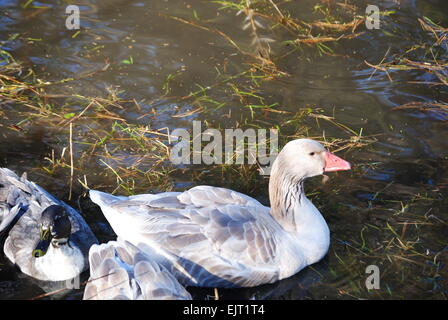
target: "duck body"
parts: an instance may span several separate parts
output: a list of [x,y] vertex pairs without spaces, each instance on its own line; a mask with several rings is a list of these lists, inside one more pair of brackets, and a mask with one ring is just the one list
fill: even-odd
[[[85,255],[74,241],[73,245],[60,247],[49,246],[47,253],[43,256],[38,258],[31,257],[31,252],[29,258],[30,259],[34,259],[34,270],[23,272],[41,280],[50,281],[61,281],[75,278],[89,267]],[[13,256],[12,250],[8,250],[12,253],[9,255]]]
[[[18,266],[23,273],[42,281],[61,281],[71,279],[77,276],[88,268],[88,252],[91,245],[98,241],[80,214],[70,206],[52,196],[36,184],[27,180],[25,176],[19,177],[9,169],[0,168],[0,193],[1,215],[0,232],[3,233],[5,239],[3,247],[4,253],[9,260]],[[70,226],[69,231],[70,235],[64,245],[58,245],[54,242],[48,246],[48,251],[42,257],[36,257],[32,255],[40,239],[43,212],[51,206],[61,207],[68,217]]]
[[83,300],[114,300],[118,299],[141,300],[191,300],[192,297],[167,269],[155,262],[134,246],[127,242],[117,239],[117,241],[112,241],[99,245],[93,245],[90,249],[89,255],[90,269],[90,277],[87,283],[84,293]]

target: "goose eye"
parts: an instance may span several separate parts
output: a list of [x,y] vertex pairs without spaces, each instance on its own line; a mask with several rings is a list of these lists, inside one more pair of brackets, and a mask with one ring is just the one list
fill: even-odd
[[310,156],[314,156],[315,154],[315,152],[313,152],[309,153]]

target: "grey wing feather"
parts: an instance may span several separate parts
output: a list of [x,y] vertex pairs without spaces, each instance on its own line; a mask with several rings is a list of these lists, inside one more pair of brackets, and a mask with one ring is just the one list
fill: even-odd
[[86,300],[101,300],[124,299],[132,299],[134,291],[127,270],[117,261],[115,247],[113,241],[106,244],[94,245],[90,249],[89,255],[90,265],[90,277],[86,286],[83,299]]
[[144,260],[142,261],[138,261],[135,266],[134,272],[136,280],[140,287],[142,292],[142,298],[148,300],[191,300],[192,298],[190,294],[185,289],[166,269],[152,261]]
[[92,246],[90,253],[90,262],[91,276],[85,289],[84,295],[84,299],[130,299],[134,300],[139,299],[151,300],[170,299],[191,299],[190,295],[164,267],[159,265],[134,246],[118,239],[118,242],[111,241],[106,244]]
[[[184,270],[175,275],[189,285],[230,287],[235,286],[253,286],[262,282],[267,283],[277,281],[279,274],[276,260],[281,246],[277,237],[281,228],[269,214],[269,209],[250,197],[228,189],[205,186],[200,186],[176,195],[177,203],[172,194],[143,195],[117,200],[106,205],[98,198],[94,200],[105,211],[111,209],[119,215],[126,216],[127,221],[135,221],[136,231],[148,243],[155,243],[169,253],[177,257]],[[151,202],[157,202],[157,207],[151,206]]]
[[0,204],[0,208],[1,206],[0,213],[0,232],[1,232],[7,229],[19,213],[22,207],[19,203],[11,208],[9,206],[7,207],[1,203]]
[[193,205],[197,207],[211,207],[219,205],[223,205],[232,204],[244,206],[256,206],[254,207],[262,206],[262,204],[256,200],[248,196],[238,192],[229,189],[216,187],[206,186],[198,186],[182,193],[178,197],[179,201],[184,204],[189,205]]

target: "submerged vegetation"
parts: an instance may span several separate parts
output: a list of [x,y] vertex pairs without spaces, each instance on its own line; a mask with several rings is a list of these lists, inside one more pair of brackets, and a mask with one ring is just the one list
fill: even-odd
[[[211,41],[225,52],[224,58],[210,57],[214,64],[211,73],[196,81],[187,63],[160,73],[154,94],[137,98],[116,84],[91,92],[79,88],[115,72],[133,78],[131,68],[141,63],[137,54],[117,57],[107,56],[95,70],[68,77],[58,77],[34,68],[33,64],[4,47],[22,35],[14,34],[2,43],[0,70],[0,139],[20,146],[22,140],[29,141],[31,136],[43,136],[45,155],[25,168],[43,180],[57,181],[61,198],[77,203],[83,213],[93,211],[83,196],[89,187],[126,195],[152,191],[170,191],[204,183],[228,187],[255,196],[267,205],[267,179],[259,175],[257,165],[205,165],[175,166],[169,160],[171,141],[170,132],[177,127],[191,129],[191,120],[203,120],[203,129],[248,128],[278,129],[281,145],[292,138],[307,137],[319,140],[333,152],[345,152],[355,165],[351,176],[324,184],[312,180],[307,192],[329,221],[332,237],[327,270],[310,267],[320,278],[320,282],[311,286],[306,298],[447,298],[447,249],[446,236],[447,226],[445,181],[435,185],[411,186],[392,180],[359,182],[377,169],[386,167],[388,158],[370,153],[387,130],[369,130],[340,116],[344,111],[320,104],[296,102],[291,107],[274,91],[294,77],[291,65],[312,64],[319,59],[351,60],[357,53],[345,48],[367,34],[365,8],[355,1],[312,1],[299,10],[295,1],[251,0],[199,2],[199,9],[192,5],[182,12],[158,12],[158,16],[172,24],[174,28],[187,28],[190,32],[204,37],[204,48]],[[386,49],[380,61],[364,60],[370,82],[384,76],[390,84],[405,83],[437,92],[437,98],[404,101],[390,109],[396,112],[413,110],[434,114],[446,124],[448,108],[447,92],[448,80],[448,29],[427,17],[415,18],[420,34],[406,47]],[[93,46],[85,50],[84,56],[97,61],[104,47],[89,28],[73,32],[73,38],[94,39]],[[365,290],[366,265],[377,264],[382,272],[381,290]],[[384,34],[391,33],[395,10],[381,11]],[[32,159],[34,155],[13,147],[14,158]],[[221,22],[226,19],[239,22],[235,28],[227,30]],[[29,0],[26,10],[34,10],[38,16],[47,9],[32,8]],[[442,161],[435,169],[442,172],[447,169]],[[87,217],[89,223],[99,218]],[[297,298],[291,290],[290,297]]]
[[[16,106],[3,110],[5,120],[11,112],[15,119],[19,110],[22,119],[7,126],[10,130],[26,133],[28,127],[38,125],[53,131],[63,138],[46,158],[46,164],[40,168],[51,175],[70,174],[70,183],[76,182],[87,188],[89,184],[88,175],[92,158],[102,164],[104,172],[97,174],[113,176],[118,186],[113,191],[130,194],[153,188],[160,190],[170,189],[169,176],[175,170],[186,171],[169,164],[169,128],[155,129],[146,124],[129,122],[125,114],[134,113],[138,114],[137,120],[158,116],[154,109],[149,113],[143,113],[138,101],[122,92],[110,88],[102,97],[81,96],[73,86],[80,78],[90,78],[111,68],[117,68],[120,63],[132,64],[132,57],[115,63],[108,63],[99,70],[77,78],[68,78],[55,81],[40,79],[33,69],[17,61],[7,51],[2,51],[3,63],[0,74],[2,103]],[[284,143],[292,138],[308,136],[307,120],[328,121],[345,132],[347,139],[313,136],[335,151],[362,147],[375,141],[375,137],[366,137],[343,124],[338,123],[334,117],[323,114],[320,108],[301,107],[296,113],[284,111],[279,103],[271,101],[263,93],[263,86],[275,79],[290,76],[280,66],[282,59],[296,51],[303,50],[302,45],[313,46],[319,54],[333,54],[328,43],[355,37],[360,33],[354,33],[365,18],[352,12],[348,16],[342,7],[336,11],[334,17],[324,5],[315,5],[314,10],[324,18],[309,23],[293,17],[287,11],[282,12],[273,1],[215,1],[218,12],[227,10],[227,14],[244,15],[241,29],[247,31],[251,40],[247,43],[237,43],[222,30],[209,27],[198,18],[188,20],[180,17],[164,15],[178,23],[216,34],[243,55],[242,66],[246,69],[235,74],[230,73],[225,66],[220,71],[217,67],[216,83],[194,84],[198,89],[185,96],[170,96],[171,89],[170,84],[186,71],[180,70],[173,74],[168,74],[161,90],[165,94],[150,103],[172,103],[175,111],[178,101],[189,105],[188,110],[174,113],[172,118],[184,118],[199,114],[213,113],[231,102],[231,110],[242,114],[242,120],[227,126],[233,128],[263,127],[279,129]],[[292,35],[291,39],[279,45],[288,49],[285,53],[274,55],[270,46],[277,42],[266,34],[276,34],[278,28]],[[72,93],[52,94],[51,88],[60,86]],[[269,121],[265,115],[287,116],[281,122]],[[236,171],[224,165],[212,171]],[[218,91],[221,98],[214,98]],[[262,113],[264,121],[259,121]],[[343,22],[344,17],[350,22]]]

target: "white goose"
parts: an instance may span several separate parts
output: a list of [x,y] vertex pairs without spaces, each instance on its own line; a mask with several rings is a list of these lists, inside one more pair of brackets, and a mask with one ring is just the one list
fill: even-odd
[[297,139],[286,144],[273,163],[269,185],[269,192],[271,208],[264,206],[256,200],[243,194],[227,189],[208,186],[198,186],[184,192],[169,192],[157,194],[145,194],[127,197],[115,196],[95,190],[90,191],[91,200],[101,207],[103,213],[118,236],[130,242],[159,262],[172,269],[178,279],[186,285],[210,287],[250,287],[273,282],[291,276],[305,267],[318,261],[327,253],[330,241],[328,226],[319,211],[304,194],[303,183],[306,178],[322,174],[329,171],[349,170],[351,164],[329,152],[318,142],[307,139]]
[[192,300],[191,296],[167,269],[155,262],[134,246],[127,242],[123,241],[120,238],[116,241],[112,241],[99,245],[93,245],[90,249],[89,254],[90,276],[84,292],[83,300]]
[[19,267],[22,272],[34,278],[45,281],[62,281],[72,279],[88,268],[88,251],[91,245],[98,241],[87,224],[79,213],[67,204],[55,198],[33,182],[27,180],[25,174],[20,178],[12,171],[6,168],[0,168],[0,242],[3,246],[4,252],[8,259]]

